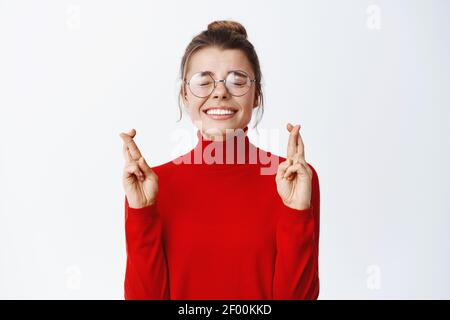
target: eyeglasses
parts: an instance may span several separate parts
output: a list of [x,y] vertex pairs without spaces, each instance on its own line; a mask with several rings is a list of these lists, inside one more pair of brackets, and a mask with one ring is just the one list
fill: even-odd
[[215,80],[212,76],[210,71],[204,71],[196,73],[191,77],[189,81],[183,80],[189,87],[190,92],[195,96],[200,98],[204,98],[208,96],[213,92],[217,85],[217,82],[223,82],[229,92],[233,96],[242,96],[246,94],[249,90],[253,83],[254,83],[258,80],[250,78],[247,73],[241,70],[233,70],[228,73],[226,79],[219,80]]

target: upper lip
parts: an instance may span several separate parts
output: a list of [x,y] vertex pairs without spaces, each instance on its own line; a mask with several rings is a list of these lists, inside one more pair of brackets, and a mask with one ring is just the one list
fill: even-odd
[[215,109],[220,109],[236,111],[238,110],[238,108],[230,106],[212,106],[204,108],[203,112],[207,112],[208,110]]

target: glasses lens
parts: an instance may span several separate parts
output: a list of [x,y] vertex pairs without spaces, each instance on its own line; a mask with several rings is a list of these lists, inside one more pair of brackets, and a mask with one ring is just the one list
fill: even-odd
[[205,72],[201,72],[194,74],[191,78],[189,84],[191,92],[196,96],[201,97],[205,97],[209,95],[213,91],[214,87],[214,80],[210,74]]
[[250,79],[245,73],[237,71],[233,71],[228,74],[226,81],[227,86],[229,91],[232,95],[239,96],[244,95],[249,89],[251,85],[251,83]]

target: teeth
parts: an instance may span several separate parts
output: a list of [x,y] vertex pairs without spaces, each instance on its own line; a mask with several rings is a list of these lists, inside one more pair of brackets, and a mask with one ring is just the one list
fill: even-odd
[[236,112],[232,110],[220,109],[210,109],[205,113],[209,114],[218,115],[222,115],[233,114]]

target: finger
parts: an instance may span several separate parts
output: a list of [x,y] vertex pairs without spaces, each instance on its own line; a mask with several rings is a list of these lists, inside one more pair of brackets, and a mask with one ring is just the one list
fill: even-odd
[[300,163],[306,166],[307,166],[306,160],[304,158],[300,152],[298,152],[293,156],[292,160],[293,158],[293,163]]
[[306,162],[302,162],[302,164],[305,168],[311,178],[313,176],[313,172],[311,168],[307,162],[305,161]]
[[[129,151],[127,146],[125,142],[124,141],[123,154],[126,162],[128,162],[132,161],[132,159]],[[125,133],[130,136],[132,139],[136,135],[136,131],[134,128],[129,131],[129,132]]]
[[[301,159],[306,163],[305,158],[305,154],[304,145],[300,132],[298,132],[297,150],[297,151],[300,155]],[[300,131],[300,128],[299,129]]]
[[132,138],[134,138],[136,134],[136,130],[134,128],[130,130],[127,134]]
[[142,177],[144,176],[139,167],[137,162],[133,161],[125,165],[124,170],[125,173],[129,175],[133,175],[137,177],[137,178]]
[[291,127],[290,134],[288,144],[287,152],[287,156],[288,158],[292,158],[297,152],[298,134],[298,132],[299,126],[297,125],[292,128]]
[[279,164],[277,171],[276,177],[276,181],[277,181],[281,180],[287,168],[291,165],[292,165],[292,160],[290,159],[286,159],[285,161]]
[[132,161],[132,159],[127,146],[126,143],[123,143],[123,155],[126,162],[128,163]]
[[292,130],[294,126],[290,123],[287,124],[287,129],[290,133],[291,131]]
[[135,129],[131,129],[131,130],[125,133],[121,132],[119,135],[121,138],[123,134],[130,136],[132,138],[134,138],[136,134],[136,130]]
[[277,170],[277,174],[284,174],[284,173],[289,166],[292,165],[292,160],[290,159],[286,159],[284,162],[280,163]]
[[305,160],[300,153],[297,153],[294,157],[294,163],[299,163],[303,165],[303,166],[310,175],[312,174],[312,170],[309,165]]
[[141,157],[138,161],[138,165],[141,171],[144,173],[145,177],[147,177],[156,176],[156,175],[151,168],[147,163],[144,157]]
[[128,178],[132,176],[134,176],[140,180],[143,181],[144,179],[144,175],[139,168],[137,162],[133,161],[125,165],[124,172],[125,177]]
[[298,163],[297,164],[293,164],[293,165],[287,168],[283,176],[283,178],[286,178],[290,176],[295,173],[299,173],[303,170],[305,170],[305,169],[302,164]]
[[132,137],[127,134],[121,133],[120,136],[126,144],[130,153],[132,159],[137,161],[141,156],[142,156],[140,151],[133,139]]

